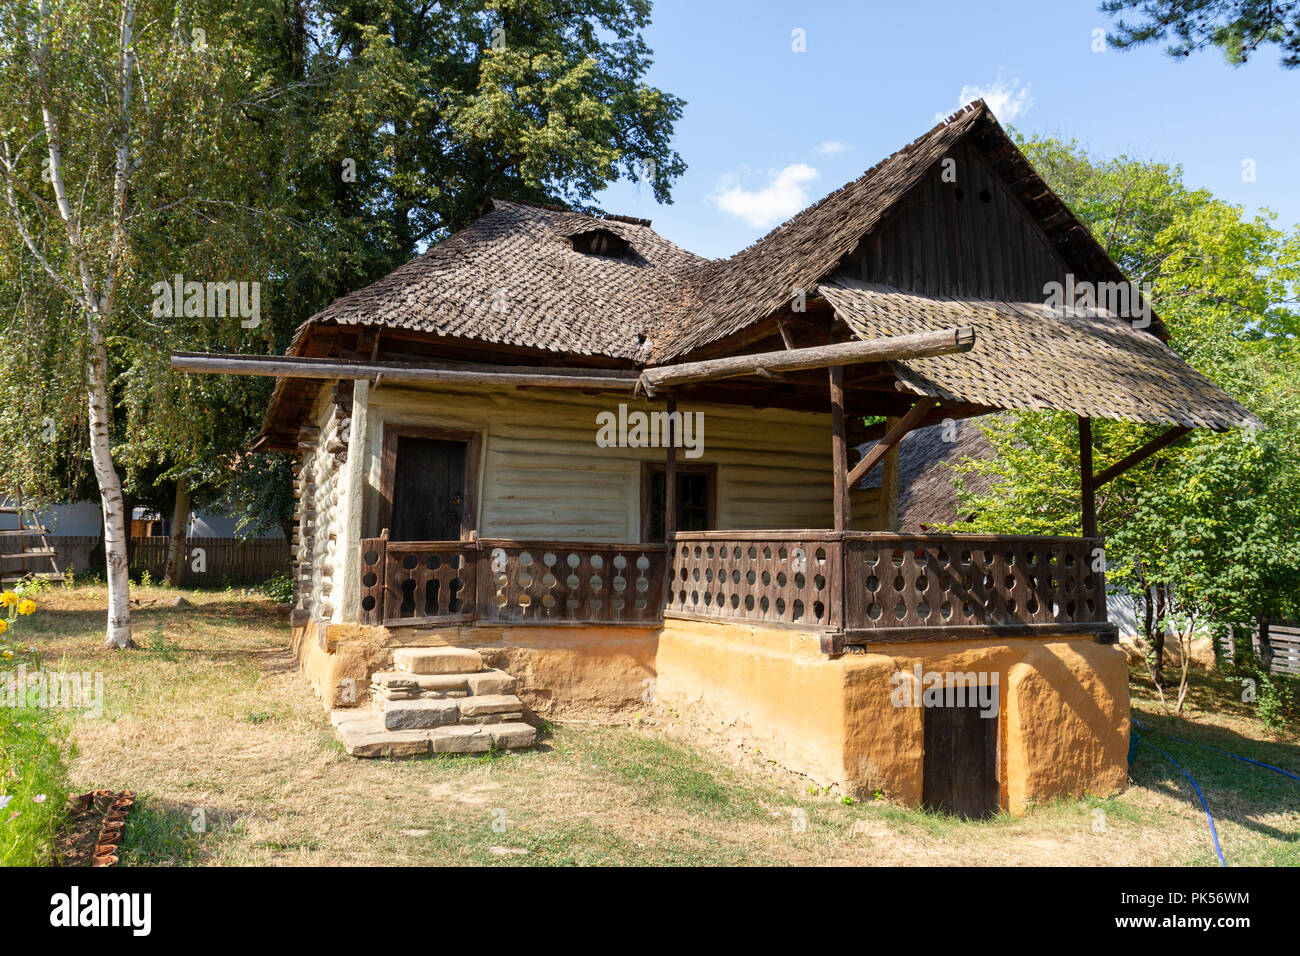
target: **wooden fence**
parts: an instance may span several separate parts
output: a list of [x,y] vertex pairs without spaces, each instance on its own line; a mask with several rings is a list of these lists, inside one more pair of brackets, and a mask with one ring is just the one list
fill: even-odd
[[[1274,655],[1272,673],[1293,676],[1300,676],[1300,622],[1286,622],[1272,621],[1269,628],[1270,641]],[[1231,631],[1221,644],[1224,655],[1227,660],[1232,660],[1235,652],[1235,643]],[[1261,655],[1257,629],[1252,632],[1252,643],[1256,656]]]
[[[182,586],[198,587],[261,583],[275,573],[290,571],[289,543],[282,538],[248,539],[217,537],[194,537],[186,540],[186,554],[181,581]],[[56,552],[56,559],[63,570],[70,568],[83,572],[89,565],[89,554],[100,539],[96,536],[50,536],[46,539]],[[154,580],[161,580],[164,575],[169,538],[164,536],[152,536],[132,540],[132,564],[145,566]],[[203,571],[195,571],[196,562],[203,567]]]

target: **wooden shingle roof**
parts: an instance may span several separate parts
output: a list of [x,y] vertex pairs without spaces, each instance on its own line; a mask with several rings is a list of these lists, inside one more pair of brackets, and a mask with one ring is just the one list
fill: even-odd
[[[811,297],[818,291],[859,338],[970,324],[979,330],[975,352],[893,365],[904,386],[910,392],[1000,408],[1060,408],[1083,415],[1220,428],[1254,424],[1253,416],[1160,343],[1166,335],[1158,317],[1143,331],[1120,319],[1102,316],[1044,317],[1030,304],[938,299],[829,278],[942,157],[961,144],[975,148],[1079,281],[1123,282],[1126,278],[1075,216],[1040,178],[983,103],[977,101],[734,256],[722,261],[700,258],[656,234],[646,220],[584,214],[543,206],[492,199],[484,216],[384,278],[341,298],[301,325],[288,352],[305,356],[334,329],[399,329],[445,343],[506,347],[631,368],[691,360],[693,352],[724,341],[786,308],[799,289]],[[287,379],[278,380],[264,430],[287,434],[310,385],[296,386],[302,394],[286,401]],[[604,231],[629,244],[624,256],[584,252],[583,234]]]
[[818,289],[857,336],[864,339],[963,326],[975,328],[975,345],[969,352],[890,363],[903,387],[916,394],[1004,409],[1049,409],[1067,411],[1083,416],[1216,429],[1259,426],[1258,420],[1158,339],[1124,320],[1096,310],[1071,310],[1066,314],[1051,314],[1044,304],[930,297],[846,278],[820,284]]
[[[976,418],[946,424],[935,425],[917,429],[904,436],[899,445],[899,531],[903,533],[922,533],[936,525],[950,525],[964,519],[954,481],[956,477],[955,465],[963,459],[986,459],[992,457],[993,451]],[[993,482],[992,476],[981,473],[963,475],[966,486],[973,492],[985,493]],[[881,469],[874,469],[859,483],[862,488],[879,488],[884,474]]]
[[[634,359],[654,317],[664,312],[682,274],[705,261],[656,234],[645,221],[595,216],[494,199],[488,212],[465,228],[373,284],[342,297],[304,323],[294,339],[297,346],[313,326],[330,324],[397,328],[434,335],[580,355]],[[574,235],[604,229],[627,241],[632,249],[621,258],[578,252],[569,240]]]

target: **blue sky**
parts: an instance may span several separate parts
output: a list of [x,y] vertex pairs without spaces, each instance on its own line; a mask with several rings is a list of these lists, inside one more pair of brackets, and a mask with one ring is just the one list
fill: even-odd
[[[599,197],[605,210],[652,219],[658,232],[702,256],[729,256],[800,208],[852,179],[932,126],[936,116],[983,92],[1003,120],[1025,131],[1075,137],[1097,155],[1127,155],[1183,165],[1186,182],[1253,211],[1262,205],[1275,211],[1281,226],[1300,224],[1300,72],[1280,69],[1275,52],[1261,53],[1243,68],[1230,68],[1215,49],[1175,61],[1158,46],[1093,53],[1093,31],[1111,26],[1093,0],[982,0],[978,2],[734,2],[730,0],[657,0],[647,39],[656,57],[648,81],[688,101],[673,143],[689,167],[674,189],[672,205],[658,205],[644,184],[618,183]],[[792,51],[794,30],[804,30],[806,53]],[[1243,161],[1254,160],[1255,180],[1243,181]]]

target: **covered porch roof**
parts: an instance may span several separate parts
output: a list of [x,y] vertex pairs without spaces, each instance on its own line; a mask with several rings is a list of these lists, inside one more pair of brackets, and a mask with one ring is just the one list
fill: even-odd
[[1071,309],[1059,315],[1039,303],[933,297],[847,278],[820,283],[818,290],[853,334],[863,340],[925,332],[959,326],[974,329],[974,348],[959,354],[927,356],[890,362],[900,387],[916,395],[1001,409],[1066,411],[1084,417],[1224,430],[1233,427],[1260,427],[1256,417],[1193,368],[1158,338],[1103,310]]

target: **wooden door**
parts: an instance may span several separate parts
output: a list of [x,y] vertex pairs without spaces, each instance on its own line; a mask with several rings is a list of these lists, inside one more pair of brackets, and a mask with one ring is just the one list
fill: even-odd
[[997,771],[998,715],[983,717],[979,705],[954,705],[950,706],[929,706],[924,709],[923,807],[974,820],[991,816],[999,812],[1000,790]]
[[393,475],[390,541],[460,540],[465,521],[467,442],[397,435]]

